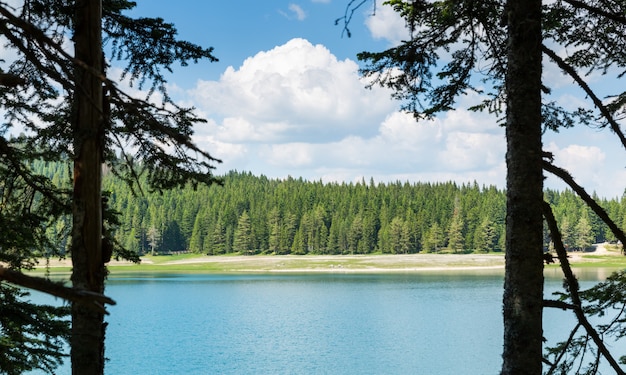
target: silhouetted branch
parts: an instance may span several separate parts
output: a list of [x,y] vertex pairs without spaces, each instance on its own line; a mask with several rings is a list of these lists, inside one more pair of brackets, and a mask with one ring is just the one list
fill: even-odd
[[63,192],[46,184],[43,177],[33,175],[21,162],[20,158],[15,154],[20,151],[11,147],[4,137],[0,137],[0,155],[2,155],[3,161],[12,171],[16,175],[22,178],[25,184],[40,193],[55,204],[62,208],[68,204],[59,198],[58,194]]
[[104,304],[115,305],[115,301],[110,298],[99,293],[67,287],[59,282],[54,282],[44,278],[29,276],[17,271],[11,270],[5,267],[0,266],[0,279],[27,288],[43,292],[69,301],[83,304],[93,309],[102,313],[106,313]]
[[576,183],[571,175],[565,170],[555,166],[544,159],[543,164],[543,169],[553,174],[561,179],[575,191],[579,196],[592,210],[609,228],[616,237],[624,245],[626,245],[626,236],[623,232],[608,215],[606,212],[581,186]]
[[0,86],[10,87],[14,87],[25,84],[26,80],[13,74],[5,73],[0,73]]
[[572,343],[575,337],[576,333],[580,327],[580,323],[578,323],[570,333],[569,337],[555,361],[554,363],[550,363],[546,361],[543,362],[546,363],[550,365],[550,368],[546,374],[547,375],[551,375],[556,369],[556,367],[565,355],[567,351],[567,349]]
[[576,306],[563,301],[555,300],[545,300],[544,299],[543,304],[544,307],[557,308],[564,310],[572,310],[576,308]]
[[586,10],[592,13],[602,16],[619,23],[626,25],[626,16],[608,12],[600,8],[594,7],[592,6],[577,0],[565,0],[563,1],[571,5],[576,8],[581,8]]
[[579,324],[583,326],[598,348],[599,352],[604,356],[616,372],[616,374],[626,374],[621,368],[606,346],[598,333],[587,318],[583,310],[579,292],[579,286],[578,281],[572,271],[557,223],[549,203],[543,202],[543,215],[550,231],[556,252],[560,261],[560,265],[565,277],[565,279],[572,302],[571,307],[577,317]]
[[[348,27],[353,17],[355,12],[366,3],[369,1],[372,1],[374,5],[373,13],[375,14],[376,10],[376,0],[350,0],[346,6],[344,16],[339,18],[335,20],[335,25],[338,25],[341,20],[343,20],[344,26],[343,24],[342,37],[344,33],[349,37],[351,37],[351,33]],[[358,1],[358,4],[354,5],[357,1]]]
[[603,117],[606,119],[614,133],[618,136],[623,146],[626,148],[626,138],[619,125],[613,117],[608,109],[597,96],[595,93],[576,71],[553,51],[542,44],[542,51],[546,54],[566,73],[572,77],[591,99],[594,104],[598,109]]

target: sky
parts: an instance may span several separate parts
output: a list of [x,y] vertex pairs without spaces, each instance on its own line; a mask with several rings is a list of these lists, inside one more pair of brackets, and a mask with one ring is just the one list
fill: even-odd
[[[131,16],[161,17],[177,26],[180,38],[207,47],[212,46],[219,63],[203,62],[185,67],[177,66],[168,78],[170,95],[178,102],[187,106],[194,106],[207,123],[196,127],[194,139],[202,148],[223,161],[214,172],[219,175],[235,170],[276,178],[296,177],[327,182],[390,181],[476,183],[504,188],[506,175],[504,130],[490,114],[470,112],[464,109],[482,100],[476,93],[458,98],[458,109],[439,115],[435,120],[418,122],[410,115],[399,111],[400,104],[390,98],[391,91],[380,88],[366,89],[367,82],[358,74],[359,64],[355,54],[362,51],[381,51],[394,45],[408,36],[404,23],[388,6],[367,4],[355,12],[350,25],[351,38],[334,21],[344,15],[349,0],[235,0],[223,1],[201,0],[136,0],[138,5]],[[589,191],[607,198],[621,197],[626,186],[624,150],[612,132],[580,127],[544,135],[544,148],[555,154],[555,164],[566,169]],[[584,95],[552,66],[544,63],[544,77],[554,89],[560,102],[571,107],[585,100]],[[618,93],[617,82],[593,75],[589,81],[605,93]],[[566,186],[552,177],[547,177],[546,187],[563,190]],[[120,67],[114,63],[111,73]]]

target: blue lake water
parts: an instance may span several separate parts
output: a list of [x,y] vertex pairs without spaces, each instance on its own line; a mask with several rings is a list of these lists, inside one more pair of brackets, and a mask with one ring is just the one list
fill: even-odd
[[[501,305],[503,278],[501,271],[479,272],[462,272],[359,275],[353,274],[299,274],[227,275],[170,274],[114,275],[107,283],[107,294],[117,300],[117,305],[109,308],[106,348],[106,374],[451,374],[497,374],[501,365],[502,335]],[[567,329],[573,321],[569,313],[548,311],[545,318],[550,320],[545,335]],[[556,272],[554,278],[548,275],[546,293],[559,288],[561,281]],[[59,374],[69,373],[69,365],[59,369]]]

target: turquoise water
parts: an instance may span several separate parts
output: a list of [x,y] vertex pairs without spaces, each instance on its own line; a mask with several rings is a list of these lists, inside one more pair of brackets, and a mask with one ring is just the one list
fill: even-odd
[[[434,374],[498,374],[501,363],[502,331],[501,305],[503,276],[500,272],[469,272],[461,274],[444,273],[369,275],[340,274],[274,275],[186,275],[161,274],[116,276],[108,280],[107,293],[119,303],[109,309],[106,349],[106,374]],[[568,314],[548,329],[557,330],[571,323]],[[559,288],[560,280],[556,278],[548,282],[547,290]],[[58,373],[70,373],[67,366]]]

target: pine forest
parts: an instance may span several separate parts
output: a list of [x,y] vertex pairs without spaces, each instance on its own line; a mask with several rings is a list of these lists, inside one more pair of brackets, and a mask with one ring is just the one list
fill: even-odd
[[[292,178],[271,179],[246,172],[233,171],[222,177],[223,185],[190,187],[160,192],[149,192],[142,183],[132,189],[123,181],[106,172],[103,189],[108,195],[108,207],[117,213],[117,225],[110,225],[116,240],[122,247],[136,254],[160,254],[186,251],[211,255],[234,254],[250,255],[259,254],[370,254],[374,253],[401,254],[423,252],[498,252],[504,249],[505,192],[493,186],[481,186],[477,184],[392,182],[376,184],[373,180],[354,183],[325,183]],[[551,205],[561,225],[565,244],[571,250],[583,250],[595,243],[615,240],[608,228],[594,215],[572,191],[545,190],[545,198]],[[50,177],[54,183],[69,186],[70,166],[40,162],[33,167]],[[599,199],[603,207],[616,222],[626,226],[626,200]],[[65,221],[47,228],[57,247],[51,254],[67,248],[69,221]],[[544,247],[549,250],[550,239],[546,228]]]

